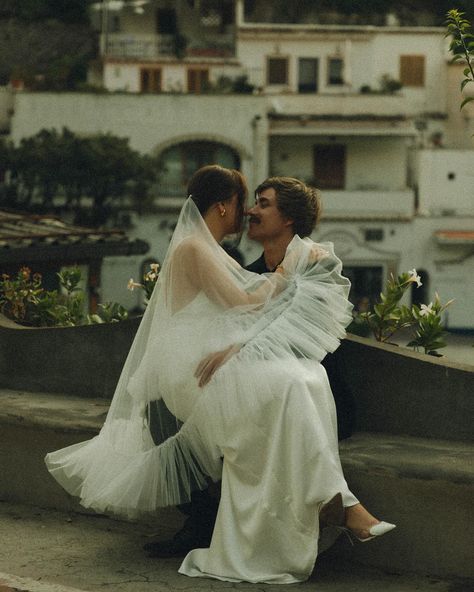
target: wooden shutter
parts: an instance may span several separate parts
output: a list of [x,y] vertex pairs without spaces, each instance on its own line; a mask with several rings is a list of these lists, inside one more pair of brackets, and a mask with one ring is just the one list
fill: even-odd
[[285,57],[268,57],[267,60],[267,84],[288,84],[288,59]]
[[403,86],[421,87],[425,85],[425,56],[421,55],[402,55],[400,58],[400,81]]

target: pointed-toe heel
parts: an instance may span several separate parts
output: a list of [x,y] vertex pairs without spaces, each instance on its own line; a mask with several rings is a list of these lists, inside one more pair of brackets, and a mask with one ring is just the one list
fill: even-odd
[[369,537],[363,538],[355,537],[361,542],[367,542],[377,537],[383,536],[385,534],[396,528],[396,525],[382,521],[377,524],[373,526],[369,529]]
[[382,521],[372,526],[368,531],[370,536],[364,538],[358,537],[353,531],[346,527],[337,527],[344,532],[349,539],[352,545],[355,540],[364,543],[374,539],[374,538],[382,536],[387,533],[396,528],[396,525]]

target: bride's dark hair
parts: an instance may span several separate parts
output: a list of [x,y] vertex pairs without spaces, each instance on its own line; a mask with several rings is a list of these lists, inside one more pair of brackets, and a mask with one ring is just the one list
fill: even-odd
[[230,200],[233,195],[237,194],[237,202],[235,226],[237,233],[242,231],[244,217],[245,203],[247,199],[248,191],[247,185],[245,179],[241,173],[234,169],[228,169],[218,165],[209,165],[201,168],[196,171],[191,178],[188,184],[188,194],[194,201],[200,213],[204,216],[211,206],[219,202],[225,202]]

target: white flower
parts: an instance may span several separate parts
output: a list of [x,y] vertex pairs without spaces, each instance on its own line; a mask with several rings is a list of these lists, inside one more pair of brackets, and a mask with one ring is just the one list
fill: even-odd
[[153,272],[148,272],[146,275],[146,279],[151,281],[155,281],[157,277],[157,274]]
[[151,265],[150,263],[150,268],[152,271],[153,272],[158,273],[159,267],[160,267],[159,263],[152,263]]
[[139,283],[134,282],[133,278],[130,278],[127,285],[127,289],[131,291],[132,291],[136,288],[140,288],[143,286]]
[[428,316],[435,313],[435,312],[432,308],[434,303],[430,302],[429,305],[423,304],[420,305],[420,316]]
[[410,276],[408,280],[409,282],[413,282],[417,284],[417,287],[420,287],[422,284],[420,276],[417,273],[416,269],[415,268],[413,269],[408,271],[408,273]]

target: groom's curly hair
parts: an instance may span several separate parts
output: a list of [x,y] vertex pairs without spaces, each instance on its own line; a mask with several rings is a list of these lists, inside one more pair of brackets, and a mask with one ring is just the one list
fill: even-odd
[[257,196],[266,189],[273,188],[275,191],[278,209],[283,217],[293,221],[293,232],[303,238],[310,235],[316,226],[320,216],[321,210],[321,206],[320,191],[295,178],[279,176],[268,178],[256,188],[255,195]]

